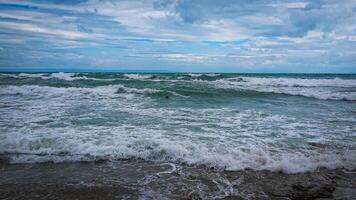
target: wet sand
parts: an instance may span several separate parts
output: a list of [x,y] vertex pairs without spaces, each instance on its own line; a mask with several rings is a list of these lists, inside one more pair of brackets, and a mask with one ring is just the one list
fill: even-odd
[[175,165],[168,163],[161,163],[138,160],[126,160],[111,162],[85,162],[63,163],[19,164],[10,164],[2,158],[0,165],[0,199],[274,199],[278,200],[297,199],[356,199],[356,173],[341,169],[333,170],[322,169],[317,172],[292,174],[288,174],[277,172],[247,170],[243,171],[222,171],[200,167]]

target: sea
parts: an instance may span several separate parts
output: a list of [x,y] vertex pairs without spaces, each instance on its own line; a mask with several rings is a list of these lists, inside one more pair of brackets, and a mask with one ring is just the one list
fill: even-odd
[[342,168],[352,170],[356,169],[356,75],[328,74],[232,74],[164,73],[160,74],[138,73],[0,73],[0,154],[9,157],[10,163],[73,162],[80,162],[124,160],[140,160],[156,162],[166,162],[175,165],[200,166],[220,170],[236,171],[241,170],[265,170],[289,173],[311,172],[323,168],[331,169]]
[[274,199],[278,197],[293,199],[333,198],[352,199],[356,193],[355,187],[356,157],[356,75],[334,74],[262,74],[186,73],[0,73],[0,198],[44,198],[115,199]]

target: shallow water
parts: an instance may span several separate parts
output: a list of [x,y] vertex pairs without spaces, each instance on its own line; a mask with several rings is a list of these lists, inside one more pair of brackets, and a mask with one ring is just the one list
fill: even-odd
[[124,199],[234,199],[238,200],[245,199],[283,200],[320,199],[353,199],[356,194],[356,177],[351,172],[343,170],[319,170],[318,172],[291,174],[287,174],[276,172],[246,170],[242,171],[227,171],[211,170],[201,167],[178,165],[171,163],[154,162],[139,160],[120,160],[122,161],[104,162],[40,163],[0,165],[0,199],[7,199]]
[[319,168],[356,170],[356,75],[294,75],[272,74],[268,75],[250,74],[128,74],[106,73],[12,73],[0,75],[0,153],[9,157],[12,163],[23,163],[108,160],[127,159],[141,159],[158,162],[170,162],[178,165],[203,166],[229,170],[242,170],[246,169],[279,171],[294,173],[319,170]]

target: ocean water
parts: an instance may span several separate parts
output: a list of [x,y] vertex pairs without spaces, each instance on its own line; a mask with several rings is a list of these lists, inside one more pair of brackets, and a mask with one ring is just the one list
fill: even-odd
[[259,170],[282,171],[286,173],[313,171],[323,168],[333,169],[340,168],[356,170],[356,75],[329,75],[246,74],[135,74],[113,73],[1,73],[0,78],[0,154],[10,157],[10,163],[22,163],[115,160],[125,159],[172,163],[176,165],[201,166],[224,170],[243,170],[248,169]]

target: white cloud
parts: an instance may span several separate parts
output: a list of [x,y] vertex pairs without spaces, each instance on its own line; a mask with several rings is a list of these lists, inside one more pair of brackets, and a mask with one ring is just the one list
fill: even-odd
[[73,31],[64,30],[56,29],[52,29],[33,24],[18,23],[8,22],[1,22],[0,20],[0,26],[7,28],[13,29],[30,32],[39,33],[43,34],[54,35],[62,37],[69,39],[76,39],[91,38],[94,36],[93,35],[85,33]]
[[289,2],[287,3],[273,4],[270,6],[275,7],[280,7],[290,9],[297,9],[304,8],[309,4],[306,2]]
[[210,57],[206,55],[187,54],[185,54],[179,53],[176,53],[172,54],[166,54],[156,55],[153,57],[161,59],[177,61],[192,62],[205,62],[211,60],[211,57]]
[[199,37],[201,40],[222,41],[232,41],[244,39],[252,37],[251,32],[249,35],[249,31],[235,23],[231,20],[211,20],[209,21],[203,22],[200,26],[204,33]]

